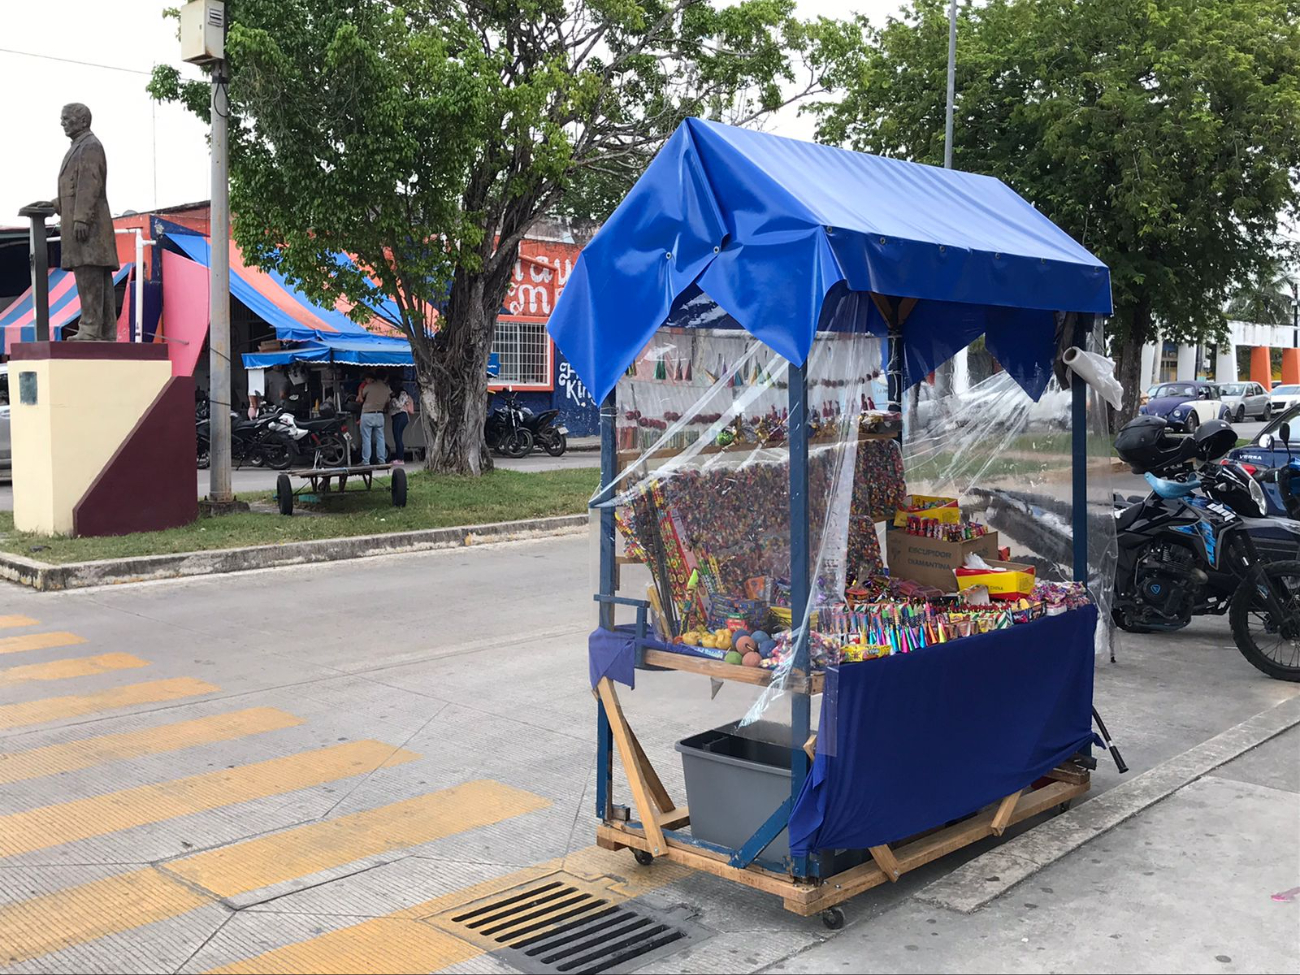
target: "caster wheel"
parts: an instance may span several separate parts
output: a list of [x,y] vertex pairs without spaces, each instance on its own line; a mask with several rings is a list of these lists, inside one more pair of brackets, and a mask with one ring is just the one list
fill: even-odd
[[836,907],[821,912],[820,916],[823,924],[828,930],[839,930],[844,926],[845,920],[844,912],[840,908]]
[[1071,801],[1067,800],[1059,804],[1056,809],[1057,814],[1062,814],[1068,811],[1071,806]]
[[642,866],[650,866],[655,859],[653,855],[647,851],[639,850],[633,850],[634,858],[637,863]]

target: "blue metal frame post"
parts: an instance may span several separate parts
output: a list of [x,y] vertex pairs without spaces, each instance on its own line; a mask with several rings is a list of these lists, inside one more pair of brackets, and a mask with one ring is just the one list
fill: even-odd
[[[1076,375],[1071,382],[1072,404],[1071,424],[1072,440],[1072,517],[1073,539],[1073,572],[1075,581],[1087,583],[1088,577],[1087,451],[1087,384]],[[1080,314],[1075,317],[1071,340],[1073,345],[1083,348],[1092,325],[1093,316]]]
[[[600,601],[599,623],[602,628],[613,629],[615,622],[615,606],[612,600],[616,593],[618,568],[616,558],[614,510],[606,503],[599,511],[600,595],[607,598]],[[612,817],[613,739],[611,726],[603,704],[598,700],[597,733],[596,812],[601,821],[609,821]],[[616,424],[617,413],[615,392],[611,390],[601,407],[600,417],[601,473],[601,490],[598,503],[608,502],[613,495],[613,483],[618,475]]]
[[[808,451],[807,366],[791,366],[788,372],[790,525],[791,559],[790,574],[792,622],[797,636],[793,663],[794,671],[806,683],[793,695],[791,709],[791,808],[801,792],[808,772],[808,758],[803,749],[810,733],[811,717],[811,682],[809,653],[810,549],[810,520]],[[795,877],[807,876],[808,858],[801,858],[792,864]]]

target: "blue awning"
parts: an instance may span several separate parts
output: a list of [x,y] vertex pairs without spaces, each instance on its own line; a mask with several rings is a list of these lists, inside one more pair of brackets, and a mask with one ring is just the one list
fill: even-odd
[[414,362],[409,343],[403,339],[392,339],[379,336],[372,336],[362,340],[346,340],[324,337],[321,341],[308,343],[292,348],[266,353],[253,353],[241,355],[246,368],[264,368],[296,362],[310,362],[393,367],[413,366]]
[[740,326],[796,365],[805,362],[818,328],[863,328],[883,335],[888,329],[868,293],[918,299],[903,328],[905,365],[909,382],[915,382],[980,335],[1005,369],[1036,399],[1052,373],[1057,312],[1110,314],[1110,277],[1103,264],[998,179],[853,152],[690,118],[682,124],[580,257],[549,322],[550,334],[599,402],[661,325]]

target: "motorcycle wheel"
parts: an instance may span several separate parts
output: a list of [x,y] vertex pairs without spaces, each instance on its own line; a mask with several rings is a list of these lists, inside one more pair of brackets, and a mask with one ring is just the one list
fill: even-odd
[[333,435],[322,438],[319,447],[320,462],[325,466],[330,467],[344,466],[347,461],[347,444],[339,437]]
[[210,467],[210,444],[207,439],[203,439],[197,442],[196,451],[197,468],[204,471]]
[[520,427],[503,437],[500,447],[501,452],[506,456],[513,459],[520,459],[527,456],[532,450],[534,446],[534,439],[532,433],[525,428]]
[[[1300,561],[1279,561],[1267,564],[1263,570],[1281,597],[1286,620],[1274,620],[1264,606],[1258,581],[1244,581],[1234,594],[1229,612],[1229,622],[1238,649],[1251,664],[1271,678],[1300,683]],[[1295,635],[1287,636],[1283,630],[1289,631]]]
[[290,448],[283,444],[264,444],[255,456],[255,462],[260,457],[268,468],[275,470],[285,470],[291,465],[292,455]]
[[543,442],[543,446],[547,454],[553,457],[560,457],[567,451],[567,438],[565,434],[556,432],[554,436],[549,438]]

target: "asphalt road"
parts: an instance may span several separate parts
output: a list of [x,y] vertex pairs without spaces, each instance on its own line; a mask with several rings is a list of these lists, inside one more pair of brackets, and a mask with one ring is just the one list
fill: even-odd
[[[1299,784],[1293,782],[1295,735],[1254,752],[1078,848],[973,916],[936,909],[913,896],[961,864],[1006,842],[988,839],[868,892],[847,905],[848,927],[837,934],[785,912],[777,898],[664,863],[638,868],[629,855],[594,848],[594,717],[585,649],[594,618],[586,532],[565,537],[189,580],[45,595],[0,583],[0,967],[11,972],[512,972],[517,967],[491,942],[454,926],[487,895],[510,898],[526,881],[591,884],[601,897],[691,920],[697,939],[642,968],[652,972],[847,971],[1286,971],[1300,958],[1293,900]],[[1264,679],[1231,646],[1224,620],[1199,620],[1180,634],[1120,639],[1117,664],[1098,657],[1095,698],[1134,772],[1181,767],[1171,759],[1295,697],[1300,687]],[[758,689],[681,673],[643,673],[622,697],[627,714],[671,796],[685,792],[676,740],[743,716]],[[1122,780],[1103,758],[1090,795],[1105,795]],[[788,716],[789,698],[778,698],[767,717]],[[624,587],[634,593],[643,582],[629,566]],[[980,747],[978,730],[953,750]],[[620,776],[615,801],[630,801]]]

